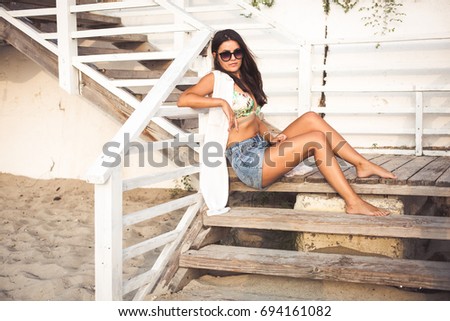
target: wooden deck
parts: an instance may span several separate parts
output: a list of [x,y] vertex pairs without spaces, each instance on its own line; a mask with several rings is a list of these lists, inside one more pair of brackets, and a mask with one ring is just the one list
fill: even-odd
[[[343,164],[342,167],[345,176],[356,192],[362,194],[393,195],[413,195],[446,197],[450,197],[450,156],[423,156],[370,154],[364,156],[375,163],[391,171],[397,175],[398,179],[385,179],[377,177],[362,178],[358,178],[354,167]],[[314,170],[304,175],[291,177],[284,177],[266,189],[266,191],[273,192],[329,193],[335,192],[327,182],[316,167]],[[241,183],[231,168],[230,173],[230,189],[233,191],[255,191],[255,190]]]

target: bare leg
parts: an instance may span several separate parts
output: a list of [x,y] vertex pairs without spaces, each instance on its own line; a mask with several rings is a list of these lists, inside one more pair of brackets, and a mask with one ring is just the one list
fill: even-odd
[[314,131],[319,131],[326,135],[327,140],[330,145],[333,152],[340,157],[355,166],[358,177],[368,177],[372,175],[377,175],[383,178],[397,178],[394,174],[379,166],[367,160],[352,147],[341,135],[324,120],[320,116],[313,112],[307,112],[289,125],[282,133],[285,134],[288,138]]
[[347,181],[333,153],[325,135],[319,131],[313,131],[305,134],[292,137],[281,143],[266,150],[263,166],[262,185],[266,186],[272,183],[291,169],[308,156],[314,155],[318,168],[328,182],[338,193],[344,200],[346,204],[346,213],[379,216],[384,216],[389,214],[389,212],[375,207],[361,199],[353,190]]

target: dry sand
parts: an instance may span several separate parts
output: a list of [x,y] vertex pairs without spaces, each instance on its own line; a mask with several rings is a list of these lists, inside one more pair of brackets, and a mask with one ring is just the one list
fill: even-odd
[[[0,216],[1,220],[0,235],[0,259],[2,263],[0,274],[0,300],[94,300],[94,239],[93,216],[93,186],[83,181],[62,179],[48,180],[40,180],[0,173]],[[445,292],[419,293],[386,287],[316,281],[294,280],[286,278],[275,278],[242,275],[240,276],[216,277],[206,276],[192,282],[180,293],[158,297],[161,300],[268,300],[282,299],[294,300],[450,300],[450,294]],[[124,195],[124,212],[130,212],[169,200],[175,190],[168,189],[138,189]],[[150,225],[139,225],[125,231],[126,246],[162,232],[173,229],[182,213],[178,211],[161,217]],[[124,268],[125,275],[130,275],[139,271],[142,265],[148,265],[157,256],[157,252],[131,260]]]
[[[66,179],[40,180],[0,173],[0,216],[1,220],[0,235],[0,259],[2,263],[0,275],[0,300],[94,300],[94,217],[93,186],[83,181]],[[138,189],[125,194],[123,203],[125,212],[132,212],[170,199],[172,190],[158,189]],[[174,212],[169,215],[162,216],[150,226],[138,225],[125,231],[125,246],[135,243],[162,231],[173,229],[178,212]],[[125,275],[135,273],[145,260],[152,260],[155,253],[130,261],[124,268]]]

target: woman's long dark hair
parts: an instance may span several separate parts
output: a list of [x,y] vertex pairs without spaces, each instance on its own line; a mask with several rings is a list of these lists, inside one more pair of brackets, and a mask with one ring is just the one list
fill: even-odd
[[[243,91],[250,92],[254,95],[257,103],[261,107],[267,103],[267,97],[263,90],[263,84],[261,75],[259,71],[253,54],[249,49],[240,35],[235,31],[231,29],[227,29],[216,32],[211,43],[211,49],[212,53],[216,53],[214,61],[214,68],[228,74]],[[240,71],[240,78],[224,70],[221,66],[219,60],[218,49],[222,43],[231,40],[236,41],[239,45],[244,54],[242,59],[242,63]]]

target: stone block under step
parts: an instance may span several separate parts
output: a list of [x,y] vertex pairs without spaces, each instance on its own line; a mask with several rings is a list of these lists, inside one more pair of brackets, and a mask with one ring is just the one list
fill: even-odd
[[[297,250],[306,251],[327,251],[332,253],[339,248],[346,248],[354,251],[385,256],[395,258],[404,258],[411,257],[410,241],[401,238],[393,237],[376,237],[364,235],[322,234],[305,232],[297,234],[296,243]],[[332,198],[322,194],[298,194],[294,208],[300,210],[304,210],[316,212],[332,212],[345,213],[345,204],[342,198],[334,196]],[[393,197],[387,198],[380,196],[363,196],[364,199],[375,206],[382,208],[387,209],[391,212],[390,216],[399,215],[404,215],[404,205],[402,200]],[[350,219],[357,216],[348,214]],[[369,216],[361,216],[365,219]]]

